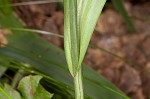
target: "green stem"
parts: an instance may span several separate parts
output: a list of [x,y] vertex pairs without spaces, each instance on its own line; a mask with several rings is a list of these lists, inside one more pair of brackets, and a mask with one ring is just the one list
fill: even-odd
[[75,99],[84,99],[83,85],[82,82],[82,69],[80,69],[77,73],[75,77],[74,76],[74,80],[75,94]]

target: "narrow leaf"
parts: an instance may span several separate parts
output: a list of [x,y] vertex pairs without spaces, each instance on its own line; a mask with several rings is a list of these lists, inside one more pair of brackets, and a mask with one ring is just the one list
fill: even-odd
[[136,30],[132,22],[130,17],[129,17],[127,12],[126,11],[122,2],[122,0],[112,0],[113,3],[115,7],[120,13],[123,17],[125,21],[125,23],[126,23],[128,28],[130,32],[135,32]]
[[9,27],[5,29],[8,29],[16,31],[22,31],[29,32],[33,32],[41,34],[49,35],[56,36],[62,38],[63,38],[63,35],[61,35],[54,33],[46,31],[34,29],[21,28]]
[[81,28],[80,26],[81,31],[79,32],[81,32],[80,41],[80,52],[79,61],[77,69],[78,71],[80,67],[86,52],[87,48],[93,32],[97,21],[102,10],[106,1],[107,0],[84,0],[82,6],[83,6],[82,11],[80,25],[81,23]]
[[[14,91],[12,91],[12,89],[8,86],[5,84],[4,90],[3,87],[2,89],[0,85],[0,99],[12,99],[11,94],[10,96],[9,92],[14,93]],[[20,99],[19,97],[18,99]],[[12,93],[12,95],[13,95],[13,94]]]
[[[0,5],[0,7],[4,7],[2,8],[6,7],[4,8],[9,7],[22,6],[36,5],[40,4],[44,4],[58,2],[63,2],[63,0],[40,0],[42,1],[39,0],[38,1],[34,1],[22,2],[10,4],[2,5]],[[1,0],[4,2],[5,1],[9,1],[7,0]]]
[[64,0],[64,11],[65,15],[64,22],[64,36],[65,48],[66,58],[68,63],[69,69],[72,75],[75,75],[78,71],[80,67],[86,52],[89,42],[95,27],[96,23],[104,5],[106,1],[107,0],[92,0],[94,1],[88,0]]
[[77,7],[76,2],[77,4],[76,0],[64,0],[64,16],[65,14],[64,19],[64,38],[65,50],[66,58],[68,63],[69,69],[73,77],[75,74],[76,68],[78,64],[79,48],[79,36],[77,32],[77,21],[76,17],[77,13]]

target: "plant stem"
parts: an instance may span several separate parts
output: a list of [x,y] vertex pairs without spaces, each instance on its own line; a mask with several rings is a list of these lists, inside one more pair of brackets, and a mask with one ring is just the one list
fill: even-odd
[[79,70],[74,78],[74,82],[75,92],[75,99],[84,99],[83,85],[82,82],[82,68],[81,66],[80,70]]

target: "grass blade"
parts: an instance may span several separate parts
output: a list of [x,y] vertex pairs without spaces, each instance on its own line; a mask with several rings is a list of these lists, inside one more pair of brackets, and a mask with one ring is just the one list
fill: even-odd
[[[35,5],[44,4],[52,3],[57,2],[63,2],[63,0],[45,0],[41,1],[35,1],[23,2],[10,4],[5,4],[7,5],[0,4],[0,7],[4,8],[5,7],[10,7],[23,6]],[[9,1],[7,0],[1,0],[4,1]]]
[[[81,65],[87,49],[90,39],[95,27],[96,23],[104,5],[106,1],[107,0],[80,0],[64,0],[64,16],[65,14],[64,21],[64,38],[65,52],[68,65],[70,71],[74,79],[75,93],[75,98],[78,99],[84,99],[83,89],[82,80],[82,69]],[[96,10],[96,14],[95,12]]]
[[74,0],[64,0],[64,16],[65,14],[64,21],[64,37],[65,51],[66,57],[68,64],[69,69],[73,77],[75,76],[76,72],[76,67],[78,64],[79,48],[79,36],[77,32],[77,21],[76,16],[77,14],[76,9],[77,11],[76,7],[77,9],[76,1]]
[[63,38],[63,35],[61,35],[54,33],[46,31],[41,30],[31,29],[19,28],[11,27],[7,27],[4,29],[8,29],[16,31],[20,31],[29,32],[33,32],[41,34],[48,35],[56,36],[62,38]]
[[[12,99],[12,97],[4,90],[0,87],[0,92],[5,95],[8,99]],[[0,95],[0,97],[3,97],[4,99],[4,97]]]
[[88,0],[84,0],[82,4],[83,7],[82,10],[80,25],[81,26],[80,29],[81,29],[80,34],[81,32],[80,37],[80,52],[79,61],[78,65],[77,70],[79,69],[85,55],[89,42],[95,27],[96,23],[101,12],[103,8],[106,1],[107,0],[92,0],[94,1]]
[[126,11],[122,2],[122,0],[112,0],[113,3],[115,7],[120,13],[123,17],[125,21],[125,23],[126,23],[128,28],[130,32],[136,32],[136,30],[132,22],[130,17],[129,17],[127,12]]

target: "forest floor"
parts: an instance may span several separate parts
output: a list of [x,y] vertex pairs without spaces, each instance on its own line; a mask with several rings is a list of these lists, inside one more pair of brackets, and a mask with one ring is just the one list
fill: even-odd
[[[103,75],[125,93],[133,99],[150,99],[150,42],[150,2],[145,2],[138,4],[133,4],[126,0],[124,4],[128,13],[132,20],[134,25],[136,28],[137,32],[133,33],[130,33],[122,17],[115,9],[111,4],[104,9],[98,21],[94,32],[85,58],[84,63],[90,66],[98,72],[98,73]],[[43,30],[63,35],[63,20],[64,16],[63,11],[58,9],[56,4],[55,3],[51,4],[37,5],[24,6],[16,7],[14,8],[17,14],[24,22],[26,27],[31,28]],[[63,49],[63,39],[54,36],[44,35],[40,35],[40,36]],[[32,1],[30,0],[13,0],[13,2]]]

